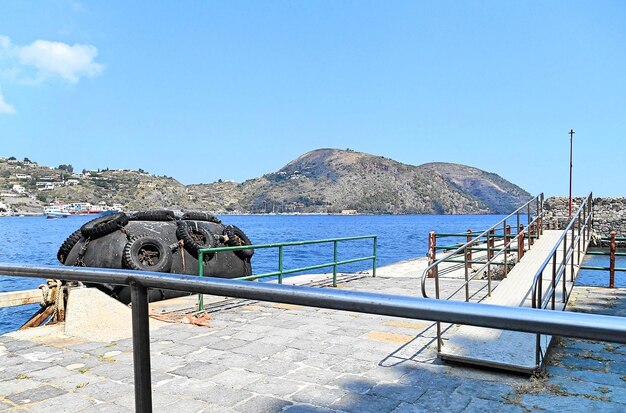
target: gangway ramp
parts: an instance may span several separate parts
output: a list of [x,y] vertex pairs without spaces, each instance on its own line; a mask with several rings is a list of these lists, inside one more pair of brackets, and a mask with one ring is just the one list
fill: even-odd
[[[536,371],[538,367],[537,356],[537,334],[485,328],[462,325],[464,326],[453,326],[444,337],[443,345],[439,354],[442,359],[465,363],[528,373]],[[520,306],[532,307],[532,287],[535,276],[553,251],[557,243],[562,245],[564,230],[545,230],[541,236],[492,292],[490,296],[484,298],[483,303],[516,307]],[[553,267],[549,264],[542,272],[543,284],[548,286],[552,281]],[[556,289],[555,310],[562,310],[565,306],[561,289]],[[545,354],[551,342],[552,336],[540,336],[541,354]],[[579,266],[571,266],[574,272],[566,277],[566,291],[570,291]],[[563,248],[558,248],[556,257],[557,263],[563,262]],[[564,241],[569,244],[571,237],[567,235]]]

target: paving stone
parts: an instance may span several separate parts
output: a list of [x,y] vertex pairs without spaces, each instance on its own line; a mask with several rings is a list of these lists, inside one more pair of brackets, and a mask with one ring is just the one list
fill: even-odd
[[201,401],[205,401],[214,404],[216,404],[227,407],[231,407],[240,402],[253,396],[253,394],[245,390],[237,389],[232,389],[219,385],[209,387],[205,388],[203,393],[199,395],[195,395],[193,398]]
[[591,382],[603,385],[620,386],[624,386],[624,381],[620,375],[610,373],[585,370],[566,369],[562,367],[554,366],[546,370],[552,375],[560,375],[578,380]]
[[310,357],[308,352],[295,349],[291,348],[286,348],[286,349],[277,353],[272,356],[275,359],[279,359],[295,363],[302,361]]
[[263,396],[255,396],[244,402],[235,406],[235,410],[244,413],[261,413],[268,412],[266,413],[280,412],[286,407],[292,404],[292,402],[273,397]]
[[503,401],[502,396],[511,392],[514,391],[514,387],[504,384],[471,380],[465,380],[454,389],[454,393],[455,393],[481,399],[493,400],[499,402]]
[[241,368],[232,368],[213,376],[210,380],[216,384],[222,385],[227,387],[239,389],[260,379],[264,377],[263,375],[245,370]]
[[186,399],[180,399],[171,404],[166,405],[166,410],[169,412],[194,413],[199,413],[204,411],[207,407],[207,403],[202,401]]
[[377,384],[377,383],[362,375],[342,374],[341,376],[337,377],[329,383],[332,386],[338,387],[350,392],[355,393],[364,394]]
[[389,383],[382,383],[375,386],[366,393],[369,395],[384,397],[397,400],[400,402],[414,402],[420,398],[426,391],[425,389],[408,385]]
[[10,380],[0,381],[0,397],[6,397],[15,394],[34,389],[42,385],[41,382],[30,379],[28,376],[24,375],[23,378],[16,378],[16,376],[12,376]]
[[129,384],[125,384],[109,380],[102,380],[91,383],[90,381],[86,386],[76,389],[77,393],[89,396],[97,400],[104,401],[108,401],[123,397],[130,393],[134,393],[134,386]]
[[207,379],[228,369],[226,366],[211,363],[195,362],[191,362],[191,363],[173,370],[172,369],[171,374],[192,378],[201,379]]
[[223,355],[215,357],[215,358],[209,361],[215,364],[223,365],[228,367],[232,367],[249,368],[257,364],[261,360],[257,357],[246,354],[228,353],[224,353]]
[[75,374],[64,367],[54,365],[45,369],[30,372],[29,375],[30,377],[36,380],[47,381],[55,381],[60,378]]
[[103,362],[102,363],[89,370],[89,374],[99,376],[108,379],[118,381],[124,381],[128,382],[132,380],[134,373],[133,366],[119,363]]
[[396,400],[366,394],[362,395],[353,393],[348,393],[332,405],[328,407],[335,409],[352,413],[370,413],[391,412],[398,406],[400,402]]
[[294,393],[306,385],[306,384],[284,379],[273,377],[267,377],[263,376],[260,380],[245,384],[244,388],[249,391],[263,395],[274,396],[281,398],[283,398]]
[[522,395],[520,399],[520,404],[530,410],[535,410],[542,409],[549,412],[608,412],[621,413],[625,411],[626,405],[593,400],[581,397],[556,397],[552,393],[534,395],[530,394]]
[[251,342],[233,349],[232,350],[234,353],[250,355],[262,358],[264,357],[268,357],[280,352],[285,349],[285,347],[266,343],[262,344],[255,342]]
[[151,354],[151,368],[163,371],[168,371],[182,366],[186,364],[185,359],[178,357],[168,355],[160,354]]
[[71,375],[55,379],[52,384],[56,387],[69,391],[74,391],[78,388],[83,387],[88,384],[94,384],[104,380],[108,380],[101,377],[96,376],[87,374],[78,374],[74,373]]
[[287,374],[284,378],[297,381],[308,383],[324,385],[331,382],[336,378],[336,374],[330,371],[326,370],[319,369],[311,367],[305,366],[291,373]]
[[405,403],[403,402],[394,409],[391,413],[430,413],[430,411],[423,407],[417,406],[413,404]]
[[481,412],[521,413],[525,413],[527,411],[519,406],[512,404],[508,404],[490,399],[472,398],[464,411],[468,413]]
[[472,397],[456,393],[451,393],[449,389],[443,387],[439,390],[428,389],[415,403],[415,405],[426,409],[430,411],[455,412],[460,412],[465,410],[471,401]]
[[324,407],[304,404],[296,404],[286,407],[282,412],[295,413],[335,413],[339,412],[339,411]]
[[324,369],[329,369],[336,371],[341,371],[333,369],[333,366],[345,362],[345,358],[335,355],[325,354],[321,353],[317,353],[306,359],[301,362],[303,364],[307,366]]
[[219,350],[232,351],[237,348],[248,344],[247,341],[231,338],[232,339],[224,339],[205,345],[206,347]]
[[20,405],[34,403],[53,398],[62,395],[66,393],[64,390],[53,387],[49,385],[42,385],[40,386],[6,396],[6,399],[16,404]]
[[188,356],[198,350],[198,346],[194,346],[178,343],[174,346],[168,347],[162,351],[162,354],[173,356]]
[[299,368],[297,364],[287,361],[273,359],[270,358],[265,360],[254,363],[246,367],[249,370],[261,374],[273,377],[283,377]]
[[29,406],[29,411],[39,413],[47,413],[51,412],[60,413],[73,413],[87,410],[91,411],[96,402],[77,394],[67,393],[56,397],[50,398],[44,401]]
[[308,385],[301,389],[289,397],[292,400],[296,402],[322,406],[329,406],[345,395],[349,391],[342,389],[331,388],[317,385]]
[[[173,402],[171,395],[166,394],[162,394],[158,392],[152,391],[152,399],[153,411],[158,412],[169,412],[166,406]],[[114,404],[118,405],[131,410],[135,412],[135,399],[134,392],[130,392],[124,396],[115,400]]]
[[93,412],[104,413],[134,413],[134,409],[130,409],[126,407],[118,405],[114,403],[99,403],[80,411],[82,413],[89,413]]

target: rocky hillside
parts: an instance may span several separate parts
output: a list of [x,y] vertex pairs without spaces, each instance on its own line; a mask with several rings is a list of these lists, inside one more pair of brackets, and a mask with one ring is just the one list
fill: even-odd
[[[173,178],[151,175],[141,170],[114,170],[73,172],[68,164],[53,168],[13,159],[0,158],[0,185],[4,195],[14,191],[15,185],[20,185],[25,189],[21,196],[31,204],[44,204],[51,201],[104,203],[111,205],[118,203],[131,210],[164,207],[178,209],[204,209],[222,213],[226,212],[302,212],[336,213],[345,210],[355,210],[360,213],[388,213],[392,214],[425,213],[457,214],[472,213],[509,213],[531,196],[526,191],[496,175],[474,168],[456,164],[434,163],[417,166],[408,165],[386,158],[349,150],[319,149],[302,155],[276,172],[240,183],[219,181],[213,183],[184,186]],[[3,196],[6,203],[15,203],[15,197],[10,200]]]
[[[531,197],[526,191],[496,175],[474,168],[461,165],[440,163],[417,166],[406,165],[387,158],[348,150],[320,149],[304,154],[278,171],[237,185],[237,203],[225,206],[230,208],[258,212],[339,212],[343,210],[355,210],[361,213],[388,213],[392,214],[425,213],[455,214],[462,213],[508,213]],[[215,184],[193,186],[193,192],[203,199],[209,198]]]

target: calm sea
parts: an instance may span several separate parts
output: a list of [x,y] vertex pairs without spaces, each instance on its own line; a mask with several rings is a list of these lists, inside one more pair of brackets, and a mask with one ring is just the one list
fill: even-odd
[[[241,228],[255,244],[321,239],[367,235],[378,235],[378,266],[426,255],[428,231],[434,230],[441,233],[484,230],[504,217],[497,215],[450,215],[352,216],[282,215],[267,215],[262,216],[228,216],[220,217],[225,224],[234,224]],[[73,216],[66,219],[47,220],[43,217],[0,217],[0,262],[42,265],[61,265],[56,258],[57,249],[69,234],[94,217],[82,216]],[[286,247],[284,253],[284,268],[289,269],[330,262],[333,256],[332,243],[317,245]],[[0,334],[16,329],[28,319],[37,309],[38,305],[0,309]],[[340,242],[337,255],[340,260],[372,255],[372,240]],[[254,273],[258,274],[277,270],[278,249],[257,250],[252,260]],[[0,291],[10,291],[36,288],[43,280],[0,276]],[[341,266],[340,271],[357,271],[371,268],[371,261]],[[449,243],[463,240],[459,238],[445,240]],[[594,274],[590,274],[592,286],[594,281]],[[626,266],[625,262],[618,262],[618,266]]]

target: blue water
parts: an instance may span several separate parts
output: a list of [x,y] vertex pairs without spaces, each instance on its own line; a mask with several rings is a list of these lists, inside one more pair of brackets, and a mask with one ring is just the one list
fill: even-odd
[[[577,276],[576,284],[578,285],[595,286],[608,287],[609,283],[609,271],[589,270],[582,269]],[[583,261],[583,265],[609,267],[609,256],[587,255]],[[615,271],[615,287],[626,288],[626,272]],[[617,256],[615,264],[616,268],[626,268],[626,257],[622,256]]]
[[[378,235],[378,266],[426,255],[428,232],[432,230],[439,232],[462,232],[468,229],[482,230],[499,221],[504,216],[494,215],[448,215],[360,216],[273,215],[269,216],[228,216],[220,217],[225,223],[239,226],[255,244],[368,235]],[[43,217],[0,217],[0,262],[42,265],[60,265],[56,258],[57,250],[66,237],[93,217],[85,216],[74,216],[64,219],[47,220]],[[332,243],[320,245],[286,247],[284,253],[284,269],[290,269],[333,261]],[[0,333],[17,329],[39,306],[34,305],[0,309]],[[340,242],[337,255],[340,260],[372,255],[372,240]],[[259,274],[277,270],[278,254],[276,249],[256,251],[252,260],[253,272]],[[10,291],[36,288],[43,280],[0,276],[0,291]],[[340,271],[357,271],[371,268],[371,261],[341,266]],[[464,240],[447,239],[446,243]]]

